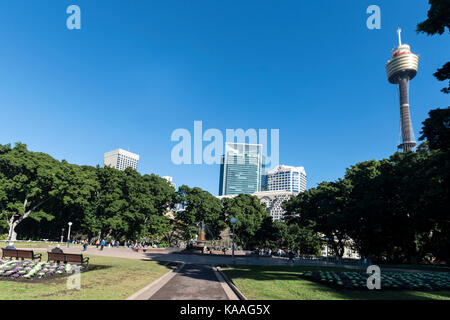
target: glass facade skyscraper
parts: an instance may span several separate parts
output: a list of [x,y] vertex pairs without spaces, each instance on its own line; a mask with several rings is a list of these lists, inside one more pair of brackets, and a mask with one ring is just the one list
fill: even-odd
[[219,195],[251,194],[255,192],[261,191],[262,181],[261,182],[263,166],[262,145],[258,144],[232,143],[227,142],[225,146],[225,153],[222,158],[220,173],[220,178]]

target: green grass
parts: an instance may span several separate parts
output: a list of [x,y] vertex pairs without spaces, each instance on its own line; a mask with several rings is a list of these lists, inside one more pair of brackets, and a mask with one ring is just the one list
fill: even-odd
[[432,299],[450,299],[450,291],[397,291],[377,290],[354,290],[333,288],[328,286],[298,277],[299,272],[324,270],[333,271],[348,271],[348,269],[317,267],[304,267],[298,266],[294,267],[284,266],[233,266],[235,267],[223,270],[226,274],[246,297],[251,300],[353,300],[360,299],[369,300],[376,299],[387,300]]
[[[54,248],[58,243],[63,249],[66,245],[66,243],[48,242],[49,243],[39,242],[14,242],[14,247],[19,248]],[[8,244],[8,242],[0,242],[0,248],[5,248]],[[77,247],[82,247],[82,244],[70,244],[70,247],[74,246]]]
[[[141,289],[170,270],[169,268],[155,261],[148,261],[87,255],[90,257],[90,265],[94,270],[85,273],[81,273],[81,290],[68,290],[66,284],[67,278],[50,279],[43,282],[19,282],[0,279],[0,300],[111,300],[124,299]],[[47,259],[46,255],[43,255],[43,262]]]

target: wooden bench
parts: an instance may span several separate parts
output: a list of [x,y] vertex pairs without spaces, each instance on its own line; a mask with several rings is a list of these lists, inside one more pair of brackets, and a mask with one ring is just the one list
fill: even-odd
[[30,250],[12,249],[8,249],[2,248],[2,258],[8,257],[10,258],[23,259],[21,260],[28,259],[34,260],[38,258],[40,262],[43,254],[34,254],[34,251]]
[[58,253],[48,252],[48,261],[53,261],[67,263],[85,264],[88,265],[89,263],[89,257],[84,257],[84,259],[82,254],[61,253]]

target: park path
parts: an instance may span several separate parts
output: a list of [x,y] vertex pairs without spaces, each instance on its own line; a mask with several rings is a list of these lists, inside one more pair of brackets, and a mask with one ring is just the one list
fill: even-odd
[[[102,251],[93,246],[89,246],[87,251],[82,251],[82,247],[78,246],[71,246],[68,248],[61,246],[64,252],[73,253],[79,253],[102,256],[134,259],[151,260],[169,262],[193,264],[216,265],[229,265],[234,263],[238,265],[254,265],[277,266],[283,266],[290,265],[286,258],[282,258],[272,257],[274,258],[263,257],[259,258],[250,256],[237,256],[234,260],[229,256],[217,256],[201,255],[179,254],[173,253],[173,251],[161,249],[156,249],[146,253],[138,253],[128,248],[122,247],[118,248],[106,247]],[[329,262],[322,262],[308,261],[304,262],[296,261],[295,266],[310,266],[337,267],[352,270],[357,270],[364,271],[365,269],[358,266],[350,265],[341,265]],[[397,268],[388,268],[382,267],[382,271],[391,272],[412,272],[416,273],[429,272],[442,272],[439,270],[421,270]],[[21,248],[31,250],[32,249],[38,252],[43,252],[51,250],[54,246],[49,246],[46,248]],[[20,243],[16,246],[20,249]]]
[[161,288],[152,295],[149,300],[230,300],[222,285],[211,266],[195,264],[188,264]]

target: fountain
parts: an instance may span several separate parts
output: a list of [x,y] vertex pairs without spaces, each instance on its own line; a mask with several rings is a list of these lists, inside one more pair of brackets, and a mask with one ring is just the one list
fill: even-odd
[[206,240],[205,236],[204,225],[203,221],[201,222],[201,226],[199,229],[199,234],[196,241],[196,244],[193,245],[193,249],[197,251],[200,251],[200,253],[203,253],[204,248],[206,245]]

